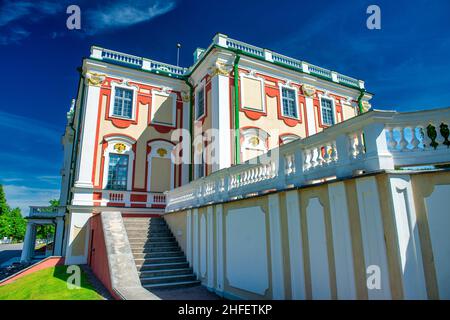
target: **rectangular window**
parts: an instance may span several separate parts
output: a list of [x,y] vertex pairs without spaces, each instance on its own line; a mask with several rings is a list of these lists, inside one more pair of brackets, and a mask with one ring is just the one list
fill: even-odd
[[127,118],[131,119],[132,117],[133,90],[132,90],[121,88],[116,87],[115,92],[114,102],[113,115],[116,116]]
[[286,88],[282,88],[282,112],[283,116],[294,118],[298,118],[297,107],[296,103],[295,90]]
[[322,98],[321,101],[321,108],[322,120],[323,124],[330,125],[334,125],[333,107],[333,103],[332,100],[324,98]]
[[205,112],[204,99],[204,87],[199,90],[198,90],[196,98],[196,119],[198,119],[203,116]]
[[110,154],[109,160],[108,177],[107,189],[116,190],[127,190],[128,166],[128,155]]

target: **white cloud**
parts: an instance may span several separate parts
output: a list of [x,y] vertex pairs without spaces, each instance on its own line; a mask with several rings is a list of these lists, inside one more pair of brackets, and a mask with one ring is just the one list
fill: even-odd
[[116,1],[109,6],[103,6],[100,8],[88,10],[86,16],[88,26],[85,28],[86,33],[91,35],[127,27],[133,25],[150,20],[160,15],[162,15],[174,9],[176,5],[176,1],[143,0],[137,0],[133,1],[129,0],[123,1]]
[[18,207],[22,210],[22,215],[27,216],[29,211],[29,206],[45,206],[49,205],[49,201],[53,199],[59,199],[60,191],[59,189],[48,189],[28,187],[24,186],[8,185],[3,185],[6,196],[7,201],[10,207],[14,208]]
[[26,17],[32,20],[38,20],[46,16],[55,14],[63,8],[62,4],[60,2],[38,1],[15,1],[7,0],[3,2],[0,8],[0,26],[4,26],[12,22],[22,19]]
[[0,45],[18,44],[19,43],[30,35],[30,32],[20,27],[14,27],[8,32],[1,35],[0,36]]
[[47,123],[27,117],[17,115],[1,111],[0,112],[0,119],[3,121],[0,121],[0,133],[4,130],[5,134],[8,132],[20,132],[28,134],[32,137],[39,138],[43,138],[38,140],[46,141],[51,144],[55,143],[59,144],[64,129],[51,126]]

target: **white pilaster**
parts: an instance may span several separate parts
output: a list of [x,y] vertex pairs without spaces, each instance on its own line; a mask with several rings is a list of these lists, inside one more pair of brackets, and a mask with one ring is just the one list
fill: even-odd
[[288,225],[289,249],[291,280],[291,285],[292,299],[297,300],[303,300],[306,298],[305,293],[305,284],[304,269],[303,252],[301,228],[300,211],[298,193],[297,189],[286,193],[286,202]]
[[[373,272],[365,276],[374,276],[380,278],[380,288],[374,287],[368,289],[368,295],[369,299],[391,299],[391,295],[385,243],[384,235],[384,231],[381,214],[381,210],[377,186],[377,183],[374,177],[367,177],[356,179],[356,184],[358,204],[361,227],[361,231],[364,255],[365,267],[366,272],[369,271]],[[375,272],[371,270],[379,270],[379,276]]]
[[328,190],[330,205],[330,210],[331,218],[334,253],[336,273],[337,295],[337,298],[347,300],[356,299],[355,276],[354,272],[351,237],[347,201],[345,187],[343,181],[328,185]]
[[91,85],[86,87],[85,96],[84,107],[82,119],[80,146],[79,154],[77,164],[77,169],[76,173],[75,186],[78,187],[93,188],[93,179],[92,175],[93,169],[93,161],[95,145],[95,138],[97,121],[98,111],[98,107],[100,96],[100,87]]
[[191,210],[188,210],[186,217],[186,257],[190,265],[191,267],[192,265],[192,221]]
[[413,193],[409,175],[391,175],[389,180],[391,199],[391,205],[394,211],[393,216],[395,223],[397,238],[397,248],[400,259],[403,290],[404,298],[408,300],[427,299],[427,295],[420,242]]
[[316,133],[315,119],[315,115],[313,103],[313,98],[311,97],[307,97],[305,98],[306,108],[306,115],[308,127],[308,135],[312,135]]
[[284,274],[281,235],[280,207],[279,204],[279,196],[277,193],[269,195],[268,199],[269,205],[270,233],[270,243],[272,274],[272,287],[273,299],[284,299],[285,295],[284,284]]
[[61,256],[62,254],[63,241],[64,221],[63,217],[57,217],[56,220],[55,236],[54,245],[54,255],[57,256]]
[[221,203],[215,206],[216,212],[216,244],[217,246],[216,251],[217,255],[216,262],[216,271],[217,275],[216,282],[216,292],[220,294],[224,291],[224,261],[223,256],[224,258],[223,237],[223,207]]
[[[86,264],[88,255],[88,246],[90,235],[90,231],[89,220],[91,216],[91,212],[70,212],[70,223],[68,227],[69,229],[67,241],[66,253],[65,262],[66,265],[75,264]],[[81,252],[75,252],[75,247],[77,250],[81,249]]]
[[311,278],[312,298],[322,300],[331,299],[331,292],[329,268],[329,259],[327,249],[326,235],[324,213],[324,209],[318,198],[310,198],[306,210],[307,228]]
[[212,165],[212,172],[216,171],[220,169],[231,167],[231,156],[230,114],[229,83],[229,77],[219,74],[212,78],[212,106],[211,110],[212,118],[212,127],[218,130],[218,143],[216,143],[216,161]]
[[198,223],[199,225],[198,216],[198,209],[193,209],[193,264],[192,262],[194,274],[195,273],[199,278],[199,228]]
[[207,264],[207,284],[208,288],[213,288],[214,284],[214,240],[213,233],[214,235],[213,214],[213,206],[208,206],[207,211],[207,247],[208,251],[207,256],[208,261]]

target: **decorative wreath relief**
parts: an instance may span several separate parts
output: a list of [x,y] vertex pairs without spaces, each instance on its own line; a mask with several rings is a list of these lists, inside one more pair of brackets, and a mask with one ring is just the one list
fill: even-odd
[[167,153],[167,150],[166,150],[162,148],[158,148],[160,149],[156,149],[158,150],[156,151],[160,157],[164,157]]
[[441,123],[440,126],[440,132],[441,134],[444,138],[445,139],[443,143],[445,145],[448,147],[450,146],[450,141],[448,140],[449,136],[449,128],[447,124]]
[[437,132],[435,127],[431,124],[430,123],[427,127],[427,134],[428,136],[431,140],[430,146],[432,146],[435,150],[439,144],[435,141],[437,137]]
[[116,143],[114,146],[114,150],[119,153],[123,153],[124,152],[126,148],[125,144],[121,143]]

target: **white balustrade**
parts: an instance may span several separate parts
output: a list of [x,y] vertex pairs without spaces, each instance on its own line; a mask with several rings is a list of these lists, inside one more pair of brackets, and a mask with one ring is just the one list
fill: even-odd
[[[359,172],[376,172],[382,170],[393,170],[399,167],[417,166],[450,163],[450,144],[449,140],[450,108],[445,109],[404,113],[374,110],[331,127],[315,135],[283,145],[267,154],[259,157],[252,163],[248,162],[217,171],[208,176],[167,192],[167,212],[197,206],[216,201],[224,201],[266,192],[275,189],[284,189],[290,186],[301,186],[336,178],[345,178]],[[270,156],[277,153],[276,157]]]

